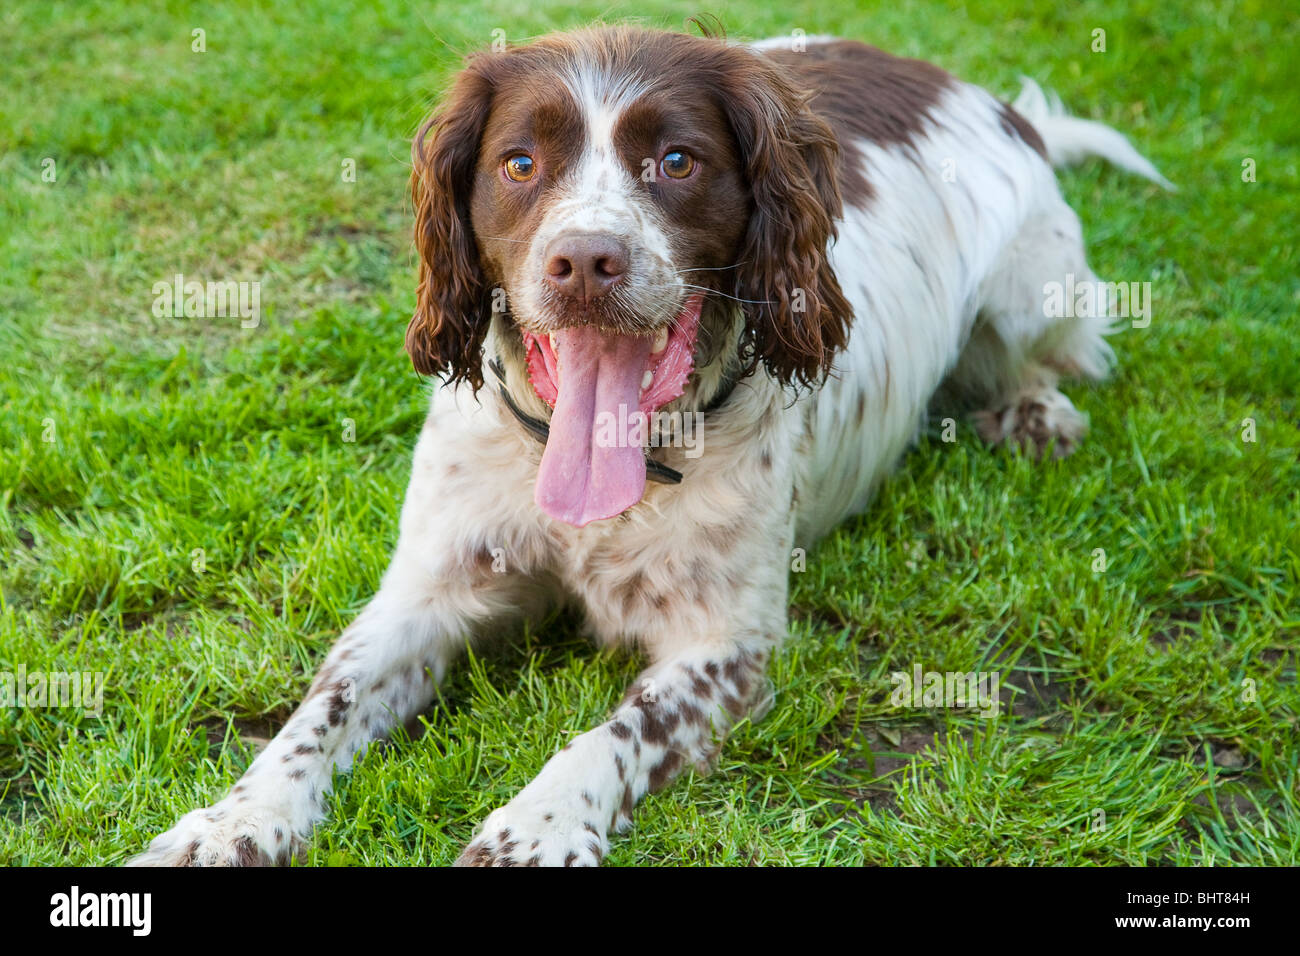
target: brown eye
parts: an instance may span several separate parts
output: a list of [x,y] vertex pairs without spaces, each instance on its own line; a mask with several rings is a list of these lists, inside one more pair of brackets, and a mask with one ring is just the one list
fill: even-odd
[[670,178],[683,179],[691,175],[695,167],[695,160],[687,153],[675,150],[666,154],[661,161],[660,167],[663,174]]
[[535,174],[535,163],[532,157],[525,154],[516,154],[506,160],[504,166],[505,172],[508,178],[517,182],[525,182],[533,178]]

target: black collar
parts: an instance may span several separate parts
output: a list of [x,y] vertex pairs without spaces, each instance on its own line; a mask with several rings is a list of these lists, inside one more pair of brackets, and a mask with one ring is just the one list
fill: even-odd
[[[518,421],[545,446],[549,436],[549,424],[524,412],[513,399],[507,390],[504,366],[498,357],[493,357],[487,364],[497,379],[499,392],[507,407]],[[652,458],[646,458],[647,479],[660,483],[679,484],[683,477],[680,472]],[[700,412],[707,413],[714,412],[728,400],[738,382],[728,375],[717,393]]]

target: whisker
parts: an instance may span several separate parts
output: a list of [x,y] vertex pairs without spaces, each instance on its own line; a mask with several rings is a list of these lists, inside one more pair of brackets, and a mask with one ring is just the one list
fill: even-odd
[[715,290],[700,286],[684,283],[682,287],[684,288],[719,296],[738,302],[748,304],[761,304],[772,305],[772,300],[750,300],[741,298]]
[[699,267],[675,270],[672,274],[677,275],[681,275],[689,272],[702,271],[724,271],[738,268],[743,265],[748,261],[742,261],[732,265],[720,267]]

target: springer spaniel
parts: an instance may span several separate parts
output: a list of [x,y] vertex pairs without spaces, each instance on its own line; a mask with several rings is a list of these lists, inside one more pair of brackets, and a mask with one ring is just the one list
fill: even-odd
[[985,440],[1063,456],[1079,443],[1087,421],[1056,387],[1059,375],[1101,378],[1111,360],[1107,300],[1091,314],[1048,315],[1045,283],[1092,283],[1077,216],[1061,197],[1051,166],[1093,154],[1168,186],[1117,131],[1067,115],[1030,82],[1013,107],[925,62],[897,58],[858,42],[810,36],[751,44],[617,26],[570,32],[471,58],[414,142],[412,185],[420,266],[417,305],[405,342],[418,371],[443,377],[417,445],[395,552],[378,593],[333,647],[301,705],[223,801],[185,816],[133,862],[192,865],[286,863],[307,841],[332,781],[373,740],[427,708],[438,683],[464,645],[566,601],[580,605],[597,640],[641,647],[651,664],[605,723],[572,739],[514,799],[491,814],[457,862],[469,865],[597,865],[643,795],[667,786],[685,766],[708,768],[730,726],[771,700],[764,668],[786,632],[790,556],[865,506],[921,428],[937,393],[964,401]]

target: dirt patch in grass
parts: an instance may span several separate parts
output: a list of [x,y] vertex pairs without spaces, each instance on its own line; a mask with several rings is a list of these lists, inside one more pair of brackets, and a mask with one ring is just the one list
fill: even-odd
[[859,809],[868,804],[877,812],[894,812],[896,805],[895,778],[925,749],[943,747],[936,741],[937,727],[928,724],[894,728],[881,725],[861,730],[852,740],[836,740],[832,735],[822,734],[817,742],[827,750],[842,749],[847,755],[835,774],[840,778],[839,789]]
[[1063,712],[1062,703],[1076,699],[1076,692],[1081,682],[1076,680],[1052,680],[1047,676],[1024,672],[1012,676],[1021,693],[1004,685],[1000,694],[1005,713],[1008,706],[1011,714],[1018,718],[1041,721],[1049,727],[1068,721],[1068,716]]
[[[1224,785],[1216,788],[1212,793],[1215,805],[1224,818],[1230,821],[1238,816],[1252,818],[1259,818],[1255,801],[1249,796],[1245,787],[1241,785],[1231,786]],[[1209,809],[1211,805],[1211,791],[1206,790],[1197,794],[1190,800],[1190,804]]]
[[271,714],[249,719],[227,719],[216,717],[202,719],[199,724],[206,736],[210,754],[215,759],[222,751],[226,741],[228,726],[232,726],[241,745],[242,755],[250,763],[266,746],[288,719],[289,713]]
[[1168,650],[1181,639],[1190,634],[1195,634],[1201,627],[1201,612],[1189,609],[1175,612],[1157,621],[1151,621],[1152,628],[1148,635],[1148,642],[1161,650]]

